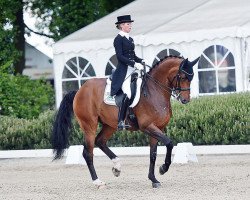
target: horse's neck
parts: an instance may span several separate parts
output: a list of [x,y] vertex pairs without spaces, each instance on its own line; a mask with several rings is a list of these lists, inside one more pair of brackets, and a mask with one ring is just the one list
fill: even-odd
[[[171,90],[168,88],[170,88],[168,84],[162,85],[164,84],[159,85],[158,82],[150,81],[150,84],[148,84],[149,90],[149,94],[150,92],[151,96],[153,96],[159,99],[160,101],[160,99],[164,99],[164,101],[169,100],[171,96]],[[156,81],[158,81],[157,79]]]
[[164,61],[166,62],[161,64],[163,65],[158,66],[154,69],[152,71],[150,75],[152,76],[155,81],[156,79],[156,82],[161,83],[159,84],[165,88],[170,88],[171,86],[171,81],[169,80],[172,80],[171,73],[171,69],[172,71],[174,67],[173,63],[172,65],[167,63],[167,61]]
[[171,96],[170,84],[167,77],[162,76],[162,72],[159,70],[158,70],[154,72],[150,75],[154,78],[148,82],[149,93],[152,99],[152,101],[155,101],[155,99],[158,103],[159,101],[164,102],[169,101]]
[[152,73],[151,75],[156,79],[157,79],[162,82],[166,80],[168,77],[169,79],[170,73],[171,71],[176,69],[176,66],[178,66],[178,60],[175,58],[168,58],[165,60],[161,62],[163,63],[161,63],[157,66],[152,69]]
[[171,94],[172,92],[170,88],[172,87],[171,84],[172,80],[173,82],[173,76],[172,78],[173,72],[178,66],[177,60],[174,60],[170,59],[165,61],[151,71],[150,75],[152,76],[155,81],[149,81],[151,82],[150,84],[151,92],[153,93],[157,93],[158,98],[164,98],[165,102],[166,101],[170,100]]

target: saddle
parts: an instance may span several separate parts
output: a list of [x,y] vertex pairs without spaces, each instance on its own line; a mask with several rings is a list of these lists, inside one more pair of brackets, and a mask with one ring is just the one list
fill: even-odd
[[[129,107],[133,108],[134,107],[136,106],[139,101],[140,97],[142,80],[139,76],[138,73],[133,73],[131,76],[131,81],[130,88],[126,88],[125,90],[131,90],[131,99],[130,97]],[[122,90],[119,91],[115,96],[115,97],[110,96],[111,83],[112,79],[112,73],[108,79],[107,78],[106,85],[104,95],[104,102],[109,105],[118,106],[118,108],[121,104],[122,99],[123,101],[124,95],[124,94]]]

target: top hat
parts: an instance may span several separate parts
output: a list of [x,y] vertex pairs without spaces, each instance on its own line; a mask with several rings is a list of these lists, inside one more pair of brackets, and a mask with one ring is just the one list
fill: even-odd
[[134,22],[134,20],[131,20],[131,16],[129,15],[125,15],[121,16],[118,16],[117,18],[117,22],[114,24],[119,24],[129,22]]

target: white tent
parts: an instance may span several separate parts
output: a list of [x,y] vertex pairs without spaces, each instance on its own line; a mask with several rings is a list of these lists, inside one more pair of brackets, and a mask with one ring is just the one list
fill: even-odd
[[[250,62],[250,53],[249,49],[250,39],[250,0],[175,0],[174,2],[169,0],[137,0],[120,9],[81,29],[59,41],[53,46],[56,94],[57,105],[59,104],[64,93],[73,89],[78,89],[85,80],[94,77],[103,77],[111,72],[110,68],[115,68],[116,59],[114,55],[113,40],[118,32],[114,24],[118,15],[131,14],[133,20],[135,20],[131,34],[135,41],[137,55],[145,59],[146,63],[152,65],[164,55],[172,54],[181,55],[192,60],[202,55],[199,63],[195,68],[195,76],[191,86],[192,96],[230,92],[235,92],[250,90],[249,78]],[[222,89],[229,84],[231,89]]]

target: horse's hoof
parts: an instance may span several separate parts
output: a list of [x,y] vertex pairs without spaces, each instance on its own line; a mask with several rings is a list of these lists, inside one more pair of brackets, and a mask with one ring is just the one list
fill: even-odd
[[153,188],[157,188],[161,187],[161,183],[152,183]]
[[93,181],[93,183],[98,189],[102,189],[106,188],[106,183],[98,179],[97,179]]
[[158,188],[161,187],[161,183],[159,182],[155,182],[157,183],[152,183],[152,187],[154,188]]
[[159,171],[160,175],[162,175],[166,173],[169,169],[170,164],[168,163],[166,164],[162,164],[164,165],[160,166]]
[[100,189],[106,189],[107,187],[106,183],[105,185],[101,185],[96,188]]
[[161,175],[165,174],[168,170],[169,166],[167,167],[164,163],[163,165],[159,167],[159,171],[160,175]]
[[119,177],[121,172],[121,171],[113,167],[112,170],[112,171],[114,175],[114,176]]

